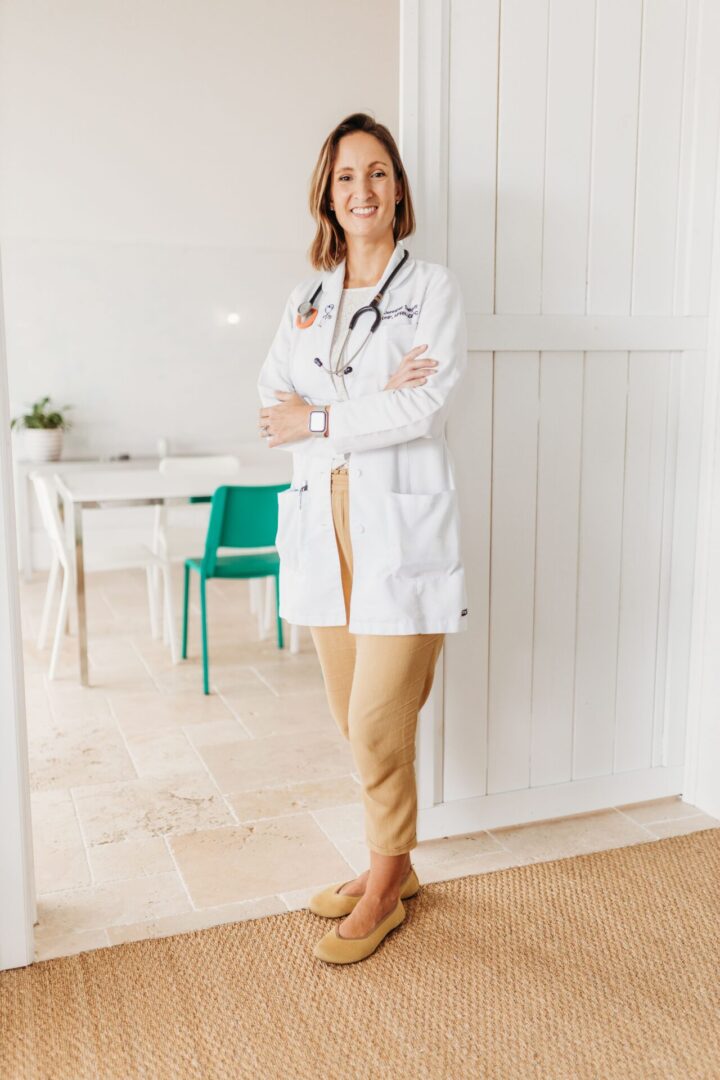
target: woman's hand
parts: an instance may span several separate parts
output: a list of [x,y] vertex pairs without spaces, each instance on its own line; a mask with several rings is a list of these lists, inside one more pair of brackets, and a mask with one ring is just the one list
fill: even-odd
[[312,436],[309,430],[309,414],[313,406],[309,405],[297,393],[277,390],[273,394],[281,401],[278,405],[260,409],[258,426],[261,436],[268,438],[267,447],[272,447]]
[[417,359],[422,352],[427,349],[428,345],[420,345],[411,350],[404,358],[400,366],[385,386],[385,390],[417,387],[422,385],[426,382],[429,375],[433,374],[437,367],[437,361],[430,358]]

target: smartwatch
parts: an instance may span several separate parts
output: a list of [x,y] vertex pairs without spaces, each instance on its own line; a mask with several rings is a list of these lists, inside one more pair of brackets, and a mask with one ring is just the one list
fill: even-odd
[[326,408],[312,409],[309,414],[309,430],[312,436],[324,436],[327,430],[328,424],[328,417]]

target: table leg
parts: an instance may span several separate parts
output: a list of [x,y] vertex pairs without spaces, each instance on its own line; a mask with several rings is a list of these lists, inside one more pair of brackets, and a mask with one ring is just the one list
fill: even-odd
[[82,518],[83,508],[81,504],[76,503],[74,507],[74,534],[75,556],[76,597],[77,613],[80,679],[81,685],[89,686],[88,669],[87,642],[87,622],[83,546]]

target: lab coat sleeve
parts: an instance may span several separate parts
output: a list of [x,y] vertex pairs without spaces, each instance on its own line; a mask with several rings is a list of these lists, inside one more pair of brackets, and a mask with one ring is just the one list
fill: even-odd
[[[289,392],[296,392],[290,376],[290,360],[296,303],[294,303],[295,291],[293,290],[286,302],[281,320],[258,377],[258,390],[262,407],[271,407],[281,403],[275,395],[275,390],[285,390]],[[267,449],[295,452],[301,451],[308,452],[308,444],[315,441],[309,438],[281,444]]]
[[431,358],[438,361],[437,369],[422,386],[373,393],[354,399],[333,403],[330,412],[330,434],[327,440],[333,453],[341,453],[376,449],[442,433],[452,395],[467,366],[467,336],[463,299],[457,278],[451,271],[443,267],[436,281],[431,282],[421,308],[412,347],[422,344],[429,346],[418,358]]

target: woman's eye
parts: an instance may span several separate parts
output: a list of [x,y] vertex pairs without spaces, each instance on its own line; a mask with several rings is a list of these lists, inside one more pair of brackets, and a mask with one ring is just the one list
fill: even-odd
[[372,175],[374,176],[378,176],[383,177],[386,175],[384,171],[380,170],[376,170]]

